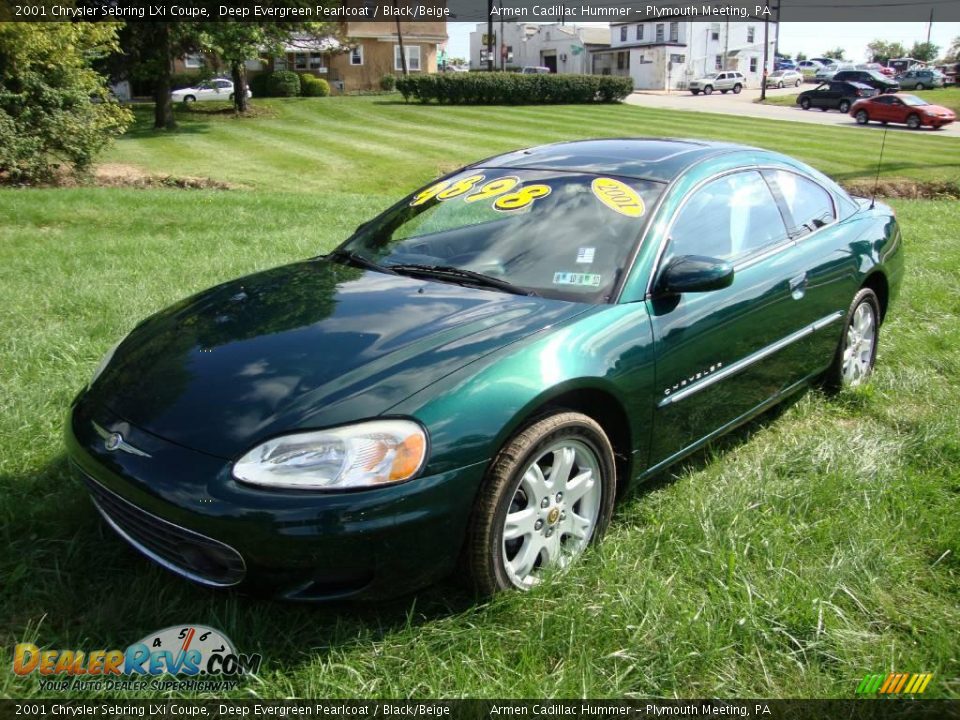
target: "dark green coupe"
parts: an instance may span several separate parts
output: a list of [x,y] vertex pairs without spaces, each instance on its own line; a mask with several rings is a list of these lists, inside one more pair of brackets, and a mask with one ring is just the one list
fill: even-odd
[[789,157],[748,147],[683,140],[624,140],[563,143],[509,153],[468,166],[409,196],[366,224],[332,253],[229,282],[194,296],[140,323],[107,357],[72,407],[66,433],[70,455],[105,520],[131,545],[169,570],[208,586],[234,587],[302,600],[391,595],[422,586],[457,569],[482,594],[534,585],[548,569],[563,567],[601,536],[623,491],[814,381],[836,388],[866,381],[874,364],[879,329],[904,273],[900,229],[889,207],[852,197],[820,173]]

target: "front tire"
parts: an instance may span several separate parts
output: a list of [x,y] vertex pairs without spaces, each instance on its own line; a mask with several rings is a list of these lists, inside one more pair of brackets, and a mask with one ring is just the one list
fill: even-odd
[[795,81],[795,87],[800,87],[802,82],[802,81],[798,79],[798,80]]
[[558,412],[531,424],[511,438],[495,458],[480,489],[468,526],[462,559],[464,573],[478,594],[485,598],[506,589],[528,589],[541,581],[543,571],[566,568],[590,543],[601,538],[612,516],[616,487],[616,471],[612,446],[600,425],[585,415],[573,412]]
[[878,344],[880,320],[880,307],[878,297],[871,288],[862,288],[855,296],[845,319],[844,331],[831,366],[824,377],[824,386],[829,391],[836,391],[846,387],[856,387],[867,382],[874,368]]
[[185,105],[189,105],[195,102],[196,102],[196,98],[192,95],[188,95],[183,98],[183,102]]
[[780,82],[778,82],[777,87],[778,89],[782,89],[784,88],[784,84],[781,80]]
[[916,87],[915,85],[915,90],[920,91],[924,90],[926,86],[922,83],[917,83]]
[[906,123],[908,128],[915,130],[920,129],[921,125],[922,125],[921,121],[920,116],[915,113],[910,115],[907,119]]
[[711,95],[713,91],[713,87],[709,85],[704,87],[703,92],[706,95]]
[[740,93],[742,89],[742,85],[738,84],[737,84],[733,87],[733,91],[735,95]]
[[699,95],[700,91],[701,90],[694,89],[690,91],[692,92],[692,94],[696,96],[697,95]]
[[802,98],[800,101],[800,107],[804,110],[809,110],[811,107],[811,101],[807,98]]

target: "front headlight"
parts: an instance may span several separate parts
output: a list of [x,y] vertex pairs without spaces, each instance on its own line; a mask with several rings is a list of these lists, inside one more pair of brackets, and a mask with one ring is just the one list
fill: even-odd
[[425,459],[427,443],[425,431],[414,421],[389,419],[366,422],[338,428],[287,435],[269,440],[250,450],[233,465],[233,476],[240,481],[269,488],[312,489],[338,489],[376,486],[395,483],[410,479],[420,470]]
[[91,379],[88,384],[88,386],[94,384],[109,364],[113,357],[117,349],[124,339],[121,339],[108,350],[101,359],[95,370]]

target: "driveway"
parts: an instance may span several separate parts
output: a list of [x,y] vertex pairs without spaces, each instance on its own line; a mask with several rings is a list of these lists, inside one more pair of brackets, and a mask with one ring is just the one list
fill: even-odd
[[[871,122],[866,128],[859,126],[853,118],[837,111],[803,110],[796,105],[786,106],[760,104],[755,102],[760,96],[760,89],[746,89],[740,94],[714,92],[711,96],[699,95],[695,96],[688,91],[636,91],[626,99],[626,103],[648,107],[688,111],[725,114],[826,125],[854,127],[866,130],[886,127],[892,130],[907,132],[919,132],[960,138],[960,123],[955,122],[938,131],[927,128],[917,131],[912,131],[905,127],[891,124],[886,126]],[[795,95],[801,90],[815,87],[808,83],[800,88],[770,89],[766,92],[768,97],[780,95]]]

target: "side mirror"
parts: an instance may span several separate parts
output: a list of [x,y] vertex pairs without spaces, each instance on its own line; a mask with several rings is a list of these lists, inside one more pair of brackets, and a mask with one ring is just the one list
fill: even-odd
[[734,269],[731,263],[715,258],[703,256],[687,255],[672,259],[662,273],[657,286],[660,294],[678,294],[692,292],[706,292],[726,288],[732,284],[734,277]]

